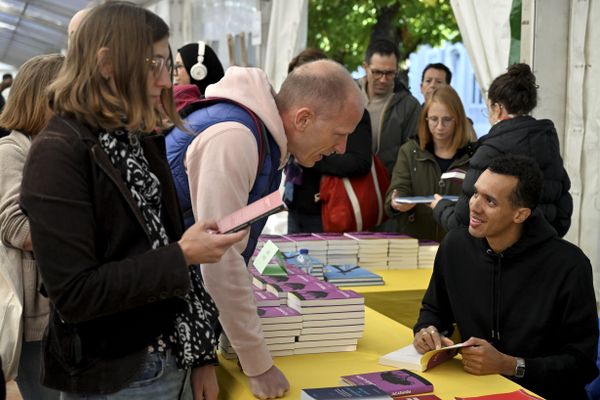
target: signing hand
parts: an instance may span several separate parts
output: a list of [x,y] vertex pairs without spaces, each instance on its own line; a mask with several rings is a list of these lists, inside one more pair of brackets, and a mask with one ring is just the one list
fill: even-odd
[[249,377],[249,383],[250,389],[254,395],[261,400],[278,398],[283,396],[289,389],[289,383],[281,371],[274,365],[271,368],[262,374],[254,377]]
[[434,199],[429,205],[430,208],[433,209],[435,208],[438,203],[442,198],[442,196],[436,193],[435,195],[434,193]]
[[210,365],[193,368],[191,374],[191,380],[193,396],[194,400],[217,400],[219,391],[219,389],[214,366]]
[[513,375],[516,365],[516,359],[500,352],[496,349],[487,341],[479,338],[472,337],[464,343],[472,347],[467,347],[461,348],[462,360],[463,366],[465,371],[475,375],[498,374],[503,374],[509,376]]
[[398,195],[397,190],[393,190],[393,191],[390,204],[393,209],[400,212],[406,212],[410,210],[415,207],[416,204],[407,204],[399,203],[394,199],[399,196]]
[[197,222],[185,231],[182,237],[178,242],[181,248],[188,265],[204,263],[215,263],[219,261],[224,253],[235,243],[243,239],[248,233],[248,229],[229,234],[219,234],[215,232],[219,229],[213,221],[209,222]]
[[428,351],[452,345],[454,344],[452,340],[440,334],[436,327],[430,325],[429,327],[423,328],[416,333],[414,337],[413,344],[417,351],[422,354]]

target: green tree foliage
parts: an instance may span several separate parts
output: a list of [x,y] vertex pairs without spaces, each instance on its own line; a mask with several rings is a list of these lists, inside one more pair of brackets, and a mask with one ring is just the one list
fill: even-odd
[[308,46],[318,48],[326,52],[330,57],[343,64],[350,70],[355,70],[362,62],[367,45],[373,37],[386,37],[399,45],[401,57],[405,58],[422,44],[438,45],[445,41],[454,42],[461,40],[458,27],[451,8],[450,0],[309,0]]

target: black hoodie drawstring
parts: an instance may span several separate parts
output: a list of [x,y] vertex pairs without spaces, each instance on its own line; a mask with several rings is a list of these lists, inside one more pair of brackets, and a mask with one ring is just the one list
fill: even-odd
[[503,253],[496,253],[491,249],[487,249],[486,253],[494,258],[494,262],[492,270],[492,296],[491,311],[492,327],[491,331],[492,339],[495,340],[500,341],[500,314],[501,292],[500,288],[501,286],[501,262],[503,257]]

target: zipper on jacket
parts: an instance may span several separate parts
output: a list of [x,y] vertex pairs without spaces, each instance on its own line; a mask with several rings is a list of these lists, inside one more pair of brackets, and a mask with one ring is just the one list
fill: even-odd
[[493,341],[501,341],[500,330],[500,315],[501,293],[501,262],[503,257],[503,253],[496,253],[491,249],[487,249],[486,253],[493,258],[492,277],[492,287],[491,318],[491,335]]

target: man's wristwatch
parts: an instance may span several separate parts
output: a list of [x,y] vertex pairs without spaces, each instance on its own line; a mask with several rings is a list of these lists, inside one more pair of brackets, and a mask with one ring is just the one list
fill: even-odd
[[525,360],[521,358],[517,357],[516,358],[516,365],[514,373],[514,377],[519,378],[523,378],[525,374]]

